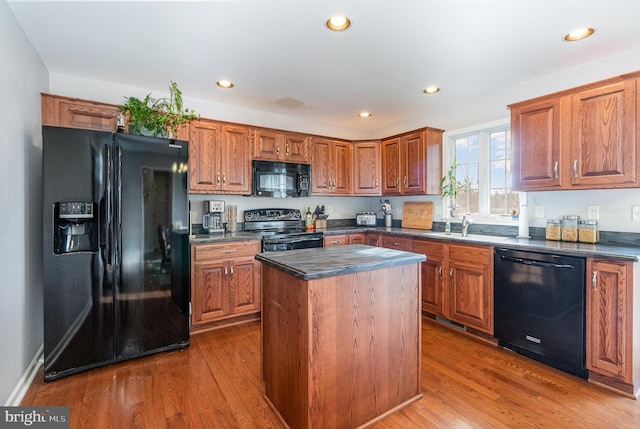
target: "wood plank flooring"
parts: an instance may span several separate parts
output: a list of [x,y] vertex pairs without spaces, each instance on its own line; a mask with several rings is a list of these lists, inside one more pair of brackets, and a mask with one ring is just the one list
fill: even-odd
[[[260,323],[251,323],[193,335],[189,349],[150,356],[74,375],[44,384],[41,372],[25,396],[22,405],[71,406],[71,429],[143,428],[283,428],[282,424],[264,400],[260,371]],[[640,403],[523,357],[487,344],[455,330],[424,318],[421,387],[424,398],[373,426],[377,429],[427,428],[640,428]]]

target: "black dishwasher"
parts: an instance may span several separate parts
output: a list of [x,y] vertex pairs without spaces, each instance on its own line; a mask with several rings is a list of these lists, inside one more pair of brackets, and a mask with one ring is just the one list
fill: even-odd
[[494,263],[495,323],[495,334],[500,346],[507,348],[551,366],[583,378],[587,378],[587,372],[585,368],[585,258],[564,256],[500,248],[496,248]]

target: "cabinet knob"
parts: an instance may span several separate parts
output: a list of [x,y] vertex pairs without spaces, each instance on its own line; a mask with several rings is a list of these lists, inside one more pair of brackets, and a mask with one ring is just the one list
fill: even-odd
[[219,185],[221,181],[220,178],[220,173],[218,172],[216,176],[217,176],[217,184]]
[[287,157],[290,155],[290,149],[288,144],[286,144],[286,149],[285,153]]
[[276,155],[279,155],[280,153],[280,148],[278,144],[276,147]]
[[222,175],[222,183],[225,184],[226,184],[226,175],[224,172]]
[[593,289],[594,292],[597,292],[597,271],[593,271],[593,275],[592,279]]

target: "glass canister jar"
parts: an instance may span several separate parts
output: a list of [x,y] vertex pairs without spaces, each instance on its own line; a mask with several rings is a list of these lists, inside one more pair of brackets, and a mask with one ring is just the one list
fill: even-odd
[[573,215],[567,215],[563,216],[562,227],[562,241],[577,242],[578,240],[578,228],[579,216]]
[[579,241],[585,243],[589,243],[594,244],[599,242],[599,232],[598,225],[596,220],[580,220],[578,230]]
[[562,223],[562,219],[548,219],[546,226],[546,240],[552,240],[557,241],[561,240]]

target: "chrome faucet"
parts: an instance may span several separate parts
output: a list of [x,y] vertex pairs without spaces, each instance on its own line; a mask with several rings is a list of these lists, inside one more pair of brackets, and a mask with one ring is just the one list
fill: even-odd
[[471,223],[473,223],[473,221],[466,215],[464,215],[462,221],[462,237],[466,237],[468,234],[468,228]]

